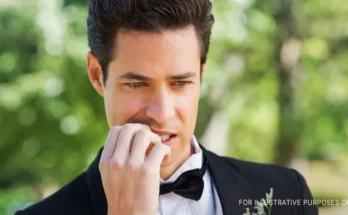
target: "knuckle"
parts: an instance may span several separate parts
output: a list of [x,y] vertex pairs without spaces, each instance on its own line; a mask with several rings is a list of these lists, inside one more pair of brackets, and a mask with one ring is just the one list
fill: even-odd
[[157,146],[156,150],[161,154],[166,154],[170,152],[170,147],[166,145],[162,144],[156,144],[156,148]]
[[161,144],[157,143],[156,143],[153,148],[153,150],[159,150],[161,148]]
[[147,131],[144,129],[140,129],[136,132],[136,136],[143,138],[145,138],[147,135]]
[[157,145],[156,143],[156,148],[159,150],[163,151],[167,150],[167,147],[169,147],[163,144],[159,143]]
[[122,127],[118,126],[112,126],[111,128],[110,126],[110,131],[113,132],[117,131]]
[[122,130],[129,131],[130,130],[135,126],[132,124],[129,123],[125,124],[122,128]]
[[124,163],[123,163],[120,161],[114,158],[112,160],[111,158],[110,165],[113,170],[119,170],[123,168],[124,167]]
[[154,174],[156,173],[155,168],[154,169],[151,165],[145,164],[144,164],[140,170],[140,174],[145,177],[145,176],[149,176]]
[[[164,145],[165,151],[171,151],[171,150],[170,146],[166,145]],[[163,145],[163,144],[162,143],[162,145]]]
[[147,131],[151,131],[150,127],[146,124],[141,124],[142,129],[146,130]]
[[129,162],[125,164],[125,167],[127,170],[132,172],[137,170],[138,168],[138,164],[137,166],[136,162],[132,161],[129,161]]

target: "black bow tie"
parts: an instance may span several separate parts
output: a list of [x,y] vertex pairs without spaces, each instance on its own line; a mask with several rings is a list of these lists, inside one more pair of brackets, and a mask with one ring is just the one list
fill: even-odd
[[160,185],[160,195],[165,194],[172,192],[176,193],[176,194],[186,198],[198,201],[201,197],[203,192],[204,184],[203,177],[207,167],[207,160],[204,155],[203,158],[203,164],[201,169],[195,169],[187,171],[180,175],[177,179],[177,180],[171,183],[163,184]]

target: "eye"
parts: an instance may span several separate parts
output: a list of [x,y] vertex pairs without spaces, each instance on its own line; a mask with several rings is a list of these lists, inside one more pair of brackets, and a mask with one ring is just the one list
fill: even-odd
[[179,87],[183,87],[187,85],[193,83],[190,81],[178,81],[174,82],[174,85]]
[[135,82],[131,83],[125,83],[126,86],[128,86],[132,88],[139,88],[145,86],[145,82]]

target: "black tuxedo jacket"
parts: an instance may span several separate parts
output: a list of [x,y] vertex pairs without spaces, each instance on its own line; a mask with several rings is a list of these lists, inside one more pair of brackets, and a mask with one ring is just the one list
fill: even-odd
[[[273,198],[272,215],[318,215],[318,208],[312,203],[312,196],[308,187],[304,179],[297,171],[280,166],[260,164],[242,161],[231,158],[223,157],[217,155],[207,150],[201,145],[202,150],[208,161],[208,169],[220,199],[222,210],[224,215],[244,215],[248,206],[254,213],[254,199],[259,201],[273,188],[274,195]],[[107,215],[107,203],[102,184],[100,173],[98,167],[101,151],[87,170],[61,189],[47,198],[36,204],[15,213],[15,215]]]

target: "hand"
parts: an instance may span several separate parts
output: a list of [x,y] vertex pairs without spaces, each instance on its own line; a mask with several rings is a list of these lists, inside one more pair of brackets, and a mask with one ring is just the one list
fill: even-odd
[[162,144],[159,136],[151,131],[148,126],[140,124],[126,124],[123,126],[116,126],[111,128],[102,153],[99,165],[102,181],[108,204],[108,215],[132,215],[136,214],[149,215],[155,215],[157,212],[159,193],[160,167],[163,160],[170,156],[170,147]]

